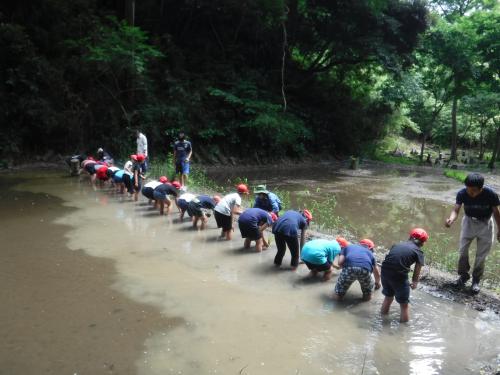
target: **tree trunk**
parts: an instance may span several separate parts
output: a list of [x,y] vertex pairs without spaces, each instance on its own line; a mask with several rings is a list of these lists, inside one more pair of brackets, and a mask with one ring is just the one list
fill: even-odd
[[423,162],[424,153],[426,140],[427,134],[427,132],[423,132],[422,137],[421,149],[419,159],[420,157],[420,162]]
[[480,124],[480,145],[479,156],[479,160],[481,160],[482,161],[484,156],[483,139],[483,134],[484,124],[482,121]]
[[495,166],[495,162],[498,154],[498,150],[500,145],[500,127],[497,127],[497,132],[496,137],[495,144],[492,155],[491,159],[488,165],[488,168],[493,169],[494,169]]
[[451,146],[451,151],[450,160],[457,160],[457,118],[456,120],[457,113],[457,109],[458,99],[456,95],[453,98],[451,118],[452,122]]
[[135,24],[135,0],[125,0],[125,18],[127,22],[130,26],[134,26]]

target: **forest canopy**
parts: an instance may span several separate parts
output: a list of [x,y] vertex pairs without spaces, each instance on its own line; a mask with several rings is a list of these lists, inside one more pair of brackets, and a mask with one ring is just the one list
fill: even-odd
[[388,133],[401,133],[420,140],[424,146],[430,140],[451,148],[452,156],[459,144],[480,147],[482,156],[488,147],[496,157],[500,136],[499,100],[500,86],[500,17],[498,4],[493,1],[463,0],[408,1],[386,0],[209,0],[147,0],[142,1],[40,0],[36,1],[4,1],[0,7],[1,86],[1,160],[52,152],[61,154],[91,152],[101,145],[118,156],[134,151],[135,129],[139,128],[148,136],[152,157],[167,153],[178,130],[184,130],[198,148],[198,154],[207,158],[218,154],[262,158],[281,156],[300,157],[307,154],[328,153],[333,155],[354,154]]

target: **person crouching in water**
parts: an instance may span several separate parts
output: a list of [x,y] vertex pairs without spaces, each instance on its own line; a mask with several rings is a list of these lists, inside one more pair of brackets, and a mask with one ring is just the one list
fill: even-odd
[[266,228],[270,227],[277,217],[272,211],[271,213],[259,208],[251,208],[244,211],[240,216],[238,220],[238,223],[242,238],[244,238],[244,248],[248,249],[253,240],[256,244],[255,248],[257,252],[261,252],[263,249],[267,249],[270,246],[264,237],[264,232]]
[[241,205],[242,201],[241,196],[250,194],[247,185],[243,184],[239,184],[237,187],[237,192],[229,194],[224,196],[214,209],[214,215],[217,223],[217,227],[222,229],[220,237],[231,241],[233,228],[233,215],[240,215],[242,211]]
[[217,204],[221,201],[221,197],[217,195],[211,197],[207,195],[199,195],[189,202],[187,210],[189,216],[192,217],[193,228],[197,228],[198,221],[202,220],[200,228],[202,230],[206,228],[207,223],[210,216],[210,211],[214,209]]
[[301,252],[301,258],[310,270],[310,275],[314,277],[320,272],[324,272],[323,277],[323,281],[327,281],[331,279],[334,259],[341,253],[341,245],[335,240],[316,239],[306,242],[304,245]]
[[[196,197],[194,194],[184,192],[177,198],[176,203],[176,205],[179,211],[180,216],[179,218],[182,223],[184,216],[188,208],[188,204]],[[186,190],[184,189],[186,188],[181,188],[181,192]]]
[[154,199],[154,189],[164,183],[168,182],[168,180],[166,176],[161,176],[158,181],[154,180],[147,183],[146,183],[142,189],[142,194],[148,199],[148,203],[151,203]]
[[[352,283],[357,280],[361,287],[364,301],[369,301],[372,296],[372,289],[380,289],[380,273],[373,254],[374,244],[370,239],[363,239],[357,244],[351,244],[341,250],[339,257],[338,264],[342,269],[335,286],[334,300],[342,300]],[[373,280],[372,272],[375,277],[375,284]]]
[[282,203],[277,195],[267,190],[266,185],[259,185],[255,187],[254,193],[255,195],[254,208],[259,208],[264,210],[268,212],[272,212],[279,216],[279,212],[282,208]]
[[[300,212],[291,210],[285,212],[273,225],[272,233],[274,234],[277,248],[277,253],[274,260],[274,264],[277,268],[281,266],[284,255],[285,256],[287,245],[291,253],[291,270],[295,271],[299,265],[300,252],[305,242],[306,230],[313,218],[311,213],[306,209]],[[298,231],[301,230],[300,244],[298,238]]]
[[166,204],[167,208],[167,216],[170,212],[172,203],[171,202],[170,196],[177,198],[181,187],[180,183],[178,181],[174,181],[171,183],[163,183],[155,188],[153,192],[153,197],[155,201],[159,203],[160,209],[160,214],[164,215],[165,210],[164,209]]
[[[424,264],[424,256],[422,247],[429,237],[426,231],[420,228],[414,228],[411,232],[408,240],[395,245],[391,248],[382,264],[381,271],[383,288],[382,293],[385,297],[380,311],[384,315],[388,314],[391,305],[395,297],[400,306],[400,322],[409,322],[409,302],[410,288],[414,290],[417,286],[421,269]],[[412,264],[415,264],[411,283],[409,283],[408,276]]]

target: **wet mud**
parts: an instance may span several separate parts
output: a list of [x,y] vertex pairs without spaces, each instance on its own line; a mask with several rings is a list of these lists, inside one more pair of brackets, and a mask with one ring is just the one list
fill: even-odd
[[183,323],[183,319],[166,316],[153,306],[136,302],[111,287],[117,278],[113,260],[90,257],[82,251],[70,251],[66,245],[69,227],[61,224],[55,224],[53,220],[75,210],[64,206],[62,200],[50,194],[14,191],[10,189],[14,184],[22,183],[24,179],[1,178],[0,183],[0,200],[1,204],[0,227],[1,248],[0,277],[2,306],[0,310],[0,375],[80,374],[137,374],[136,362],[141,359],[145,350],[144,341],[155,332],[166,332]]

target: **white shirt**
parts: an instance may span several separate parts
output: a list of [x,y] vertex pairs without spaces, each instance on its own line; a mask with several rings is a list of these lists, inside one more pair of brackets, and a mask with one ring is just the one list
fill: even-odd
[[146,137],[143,133],[139,133],[139,135],[137,138],[137,154],[142,154],[146,156],[147,158],[148,154],[147,145],[147,139]]
[[190,193],[185,193],[181,195],[180,195],[178,199],[181,199],[187,201],[185,202],[189,202],[192,201],[195,197],[195,195]]
[[162,185],[162,183],[158,181],[154,180],[152,181],[151,181],[145,184],[144,186],[146,189],[146,187],[155,189],[157,186]]
[[237,193],[234,193],[224,196],[214,209],[216,211],[224,215],[229,216],[230,216],[233,209],[235,205],[240,206],[241,206],[241,198],[239,194]]
[[127,175],[133,176],[132,168],[133,164],[130,160],[126,162],[124,166],[124,173],[129,174]]
[[119,168],[114,166],[109,167],[107,168],[113,172],[115,172],[119,170]]

